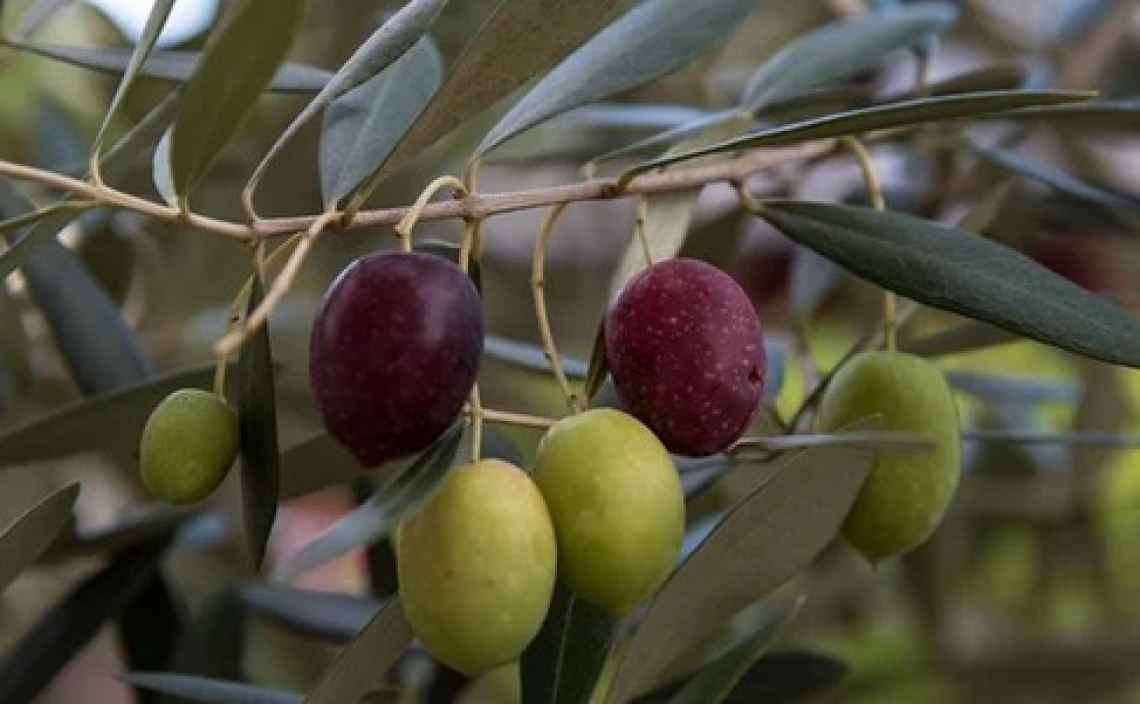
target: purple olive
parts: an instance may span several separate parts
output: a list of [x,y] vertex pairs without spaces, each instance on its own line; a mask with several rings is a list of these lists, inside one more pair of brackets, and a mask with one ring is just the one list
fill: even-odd
[[712,265],[695,260],[679,259],[658,263],[637,275],[622,290],[608,312],[605,325],[607,361],[617,389],[627,409],[649,427],[672,453],[699,457],[721,452],[744,433],[762,395],[766,364],[761,326],[747,295],[733,279]]
[[450,261],[432,254],[385,252],[364,256],[347,267],[331,286],[313,325],[310,350],[310,378],[321,417],[329,433],[356,456],[361,465],[370,468],[391,460],[416,454],[437,439],[457,417],[476,379],[484,338],[484,319],[481,300],[469,277]]

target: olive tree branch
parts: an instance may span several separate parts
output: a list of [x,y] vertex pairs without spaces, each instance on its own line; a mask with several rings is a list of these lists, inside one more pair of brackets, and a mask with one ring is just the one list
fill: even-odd
[[[592,200],[606,200],[683,190],[719,182],[740,182],[759,172],[789,163],[823,156],[833,151],[836,141],[828,138],[785,148],[749,150],[729,159],[713,164],[639,175],[621,188],[617,177],[590,178],[576,183],[537,189],[496,193],[480,193],[426,205],[418,216],[421,221],[456,219],[483,220],[499,214]],[[217,235],[245,241],[259,241],[307,230],[325,214],[299,217],[267,218],[248,223],[232,222],[181,210],[176,207],[156,202],[101,184],[43,169],[0,160],[0,176],[71,192],[100,206],[133,212],[159,220],[184,224]],[[360,211],[350,223],[340,222],[341,212],[328,230],[347,230],[397,224],[412,210],[409,206]]]

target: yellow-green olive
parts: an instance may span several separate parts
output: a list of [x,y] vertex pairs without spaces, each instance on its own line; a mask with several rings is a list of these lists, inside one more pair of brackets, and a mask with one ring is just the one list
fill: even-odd
[[823,432],[832,432],[853,421],[873,415],[880,416],[884,430],[920,434],[934,442],[934,449],[914,451],[880,451],[875,460],[873,468],[841,530],[847,542],[873,564],[908,551],[923,543],[939,525],[953,497],[960,475],[960,425],[953,394],[938,368],[926,360],[910,354],[877,351],[859,354],[839,369],[826,390],[820,406],[816,427]]
[[550,607],[557,567],[557,550],[552,523],[543,498],[528,475],[518,468],[500,460],[485,460],[452,468],[440,487],[420,510],[401,525],[397,542],[400,593],[406,616],[423,645],[442,662],[459,671],[474,674],[515,660],[537,634]]
[[562,419],[550,429],[540,444],[533,476],[550,509],[558,540],[560,569],[572,590],[579,596],[617,614],[626,614],[661,585],[673,566],[683,537],[685,514],[683,489],[674,462],[660,440],[642,423],[628,414],[610,409],[597,409]]

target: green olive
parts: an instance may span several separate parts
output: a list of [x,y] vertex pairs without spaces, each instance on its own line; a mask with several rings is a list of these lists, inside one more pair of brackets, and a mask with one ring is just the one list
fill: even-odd
[[152,412],[143,431],[140,444],[140,459],[142,480],[153,496],[168,503],[187,504],[203,500],[223,481],[237,454],[239,433],[237,416],[219,395],[199,389],[180,389],[160,402]]
[[832,432],[851,422],[872,415],[880,416],[884,430],[920,434],[934,441],[934,449],[917,451],[883,451],[877,455],[871,472],[841,530],[847,542],[873,564],[909,551],[924,542],[940,524],[956,490],[960,474],[960,425],[955,401],[946,380],[936,366],[918,356],[889,352],[865,352],[853,358],[836,373],[822,398],[816,425],[821,432]]
[[597,409],[562,419],[550,429],[540,444],[533,476],[550,509],[558,540],[560,568],[569,586],[579,596],[617,614],[627,614],[662,584],[675,562],[683,536],[685,515],[684,494],[677,470],[661,441],[644,425],[630,415],[612,409]]
[[400,593],[406,616],[423,645],[440,661],[461,672],[475,674],[516,660],[538,632],[550,607],[557,568],[557,551],[553,527],[544,500],[527,473],[508,463],[490,459],[453,468],[427,503],[399,527],[397,546]]

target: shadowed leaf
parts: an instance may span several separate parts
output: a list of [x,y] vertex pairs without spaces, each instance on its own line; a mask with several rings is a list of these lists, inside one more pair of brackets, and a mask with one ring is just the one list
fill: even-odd
[[250,584],[243,587],[239,593],[241,599],[251,610],[303,635],[340,644],[347,643],[357,636],[378,612],[382,605],[377,599],[338,593],[314,591],[272,585]]
[[[239,361],[241,384],[238,403],[242,497],[242,512],[248,548],[255,566],[260,567],[265,555],[267,542],[275,519],[279,497],[280,473],[280,458],[278,446],[274,373],[268,325],[264,324],[241,347]],[[263,294],[261,275],[255,275],[249,298],[247,316],[260,304]]]
[[0,471],[21,464],[44,461],[86,452],[127,449],[136,447],[146,421],[154,407],[164,398],[175,390],[186,387],[207,387],[212,379],[213,364],[174,372],[77,402],[0,435]]
[[413,641],[414,635],[405,617],[398,597],[394,597],[387,602],[362,631],[341,653],[324,674],[316,686],[305,697],[304,704],[341,704],[352,701],[369,690],[396,662]]
[[29,704],[96,634],[107,620],[114,617],[130,602],[151,576],[163,551],[165,540],[126,550],[117,556],[105,567],[81,582],[34,624],[28,632],[9,647],[8,654],[0,664],[0,700],[6,704]]
[[272,689],[242,683],[181,674],[149,672],[134,672],[120,676],[123,680],[137,687],[204,704],[300,704],[301,699],[299,695]]
[[0,594],[6,589],[24,568],[35,560],[73,519],[73,508],[79,494],[79,484],[71,484],[50,494],[22,515],[0,533]]
[[522,704],[589,704],[618,632],[620,620],[598,607],[575,597],[563,583],[558,581],[550,610],[539,633],[521,657]]
[[[871,467],[871,451],[832,447],[807,450],[794,456],[731,511],[669,579],[651,603],[620,660],[608,701],[617,703],[654,686],[656,678],[679,657],[745,607],[765,597],[805,567],[835,538]],[[809,523],[798,519],[807,514],[813,517]],[[788,531],[788,525],[796,525],[798,530]]]
[[294,556],[275,570],[276,578],[289,581],[325,563],[383,538],[410,512],[420,505],[435,489],[452,465],[464,434],[465,424],[455,423],[405,470],[379,489],[371,498],[337,521],[309,543]]

